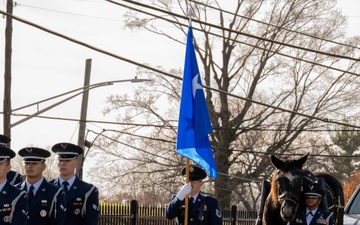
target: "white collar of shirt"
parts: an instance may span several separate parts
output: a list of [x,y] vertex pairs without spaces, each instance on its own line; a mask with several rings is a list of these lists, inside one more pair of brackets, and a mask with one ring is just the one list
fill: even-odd
[[310,210],[306,209],[306,214],[307,216],[309,212],[312,212],[312,216],[314,216],[317,210],[317,208],[313,210]]
[[34,184],[33,185],[28,182],[29,181],[26,181],[27,191],[28,193],[30,189],[31,184],[33,186],[34,186],[34,195],[35,195],[37,191],[40,187],[41,183],[43,182],[44,178],[42,178]]
[[[76,176],[74,175],[68,180],[66,181],[69,183],[68,188],[69,190],[70,188],[73,184],[75,182]],[[63,181],[64,183],[64,178],[63,180],[60,176],[59,179],[59,183],[61,187],[62,185]]]
[[7,181],[7,179],[5,179],[4,182],[3,181],[0,185],[0,192],[1,192],[5,185]]
[[192,203],[195,203],[199,194],[198,192],[197,194],[193,195],[195,196],[191,196],[189,194],[189,198],[191,197],[195,200],[193,200],[194,202]]

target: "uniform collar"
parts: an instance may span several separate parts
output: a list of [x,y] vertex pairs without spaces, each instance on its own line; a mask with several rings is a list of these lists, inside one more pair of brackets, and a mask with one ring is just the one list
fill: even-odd
[[[69,183],[69,187],[71,187],[75,181],[76,177],[74,174],[69,180],[66,181]],[[65,180],[60,177],[59,178],[59,185],[63,185],[62,184],[64,181]]]
[[38,189],[39,189],[44,179],[45,178],[42,178],[34,184],[33,185],[31,184],[27,181],[26,182],[27,192],[29,192],[30,188],[30,186],[34,186],[34,193],[36,193]]
[[191,196],[189,194],[189,198],[192,197],[194,200],[195,203],[198,197],[199,193],[199,192],[193,196]]

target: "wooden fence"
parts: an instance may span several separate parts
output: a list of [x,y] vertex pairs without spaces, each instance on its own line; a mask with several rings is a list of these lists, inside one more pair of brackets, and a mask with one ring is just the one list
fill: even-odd
[[[176,225],[176,220],[167,220],[165,217],[165,206],[139,206],[137,200],[132,200],[131,202],[126,204],[108,203],[100,202],[100,214],[99,225]],[[254,225],[258,214],[256,211],[238,211],[236,206],[233,206],[229,209],[222,209],[223,225]]]

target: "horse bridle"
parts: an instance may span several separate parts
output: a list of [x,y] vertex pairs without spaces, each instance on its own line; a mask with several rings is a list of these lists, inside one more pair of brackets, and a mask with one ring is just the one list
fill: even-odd
[[[296,196],[288,194],[285,194],[279,195],[279,190],[276,191],[278,191],[279,201],[279,202],[288,201],[293,202],[296,206],[296,211],[299,205],[299,198],[296,197]],[[303,173],[301,170],[301,179],[300,192],[304,191],[303,190]],[[278,175],[280,171],[281,170],[278,170]]]

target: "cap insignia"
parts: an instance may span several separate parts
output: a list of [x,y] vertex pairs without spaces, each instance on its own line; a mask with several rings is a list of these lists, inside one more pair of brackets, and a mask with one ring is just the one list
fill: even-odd
[[60,144],[63,149],[66,149],[67,144],[65,143],[61,143],[63,144]]

